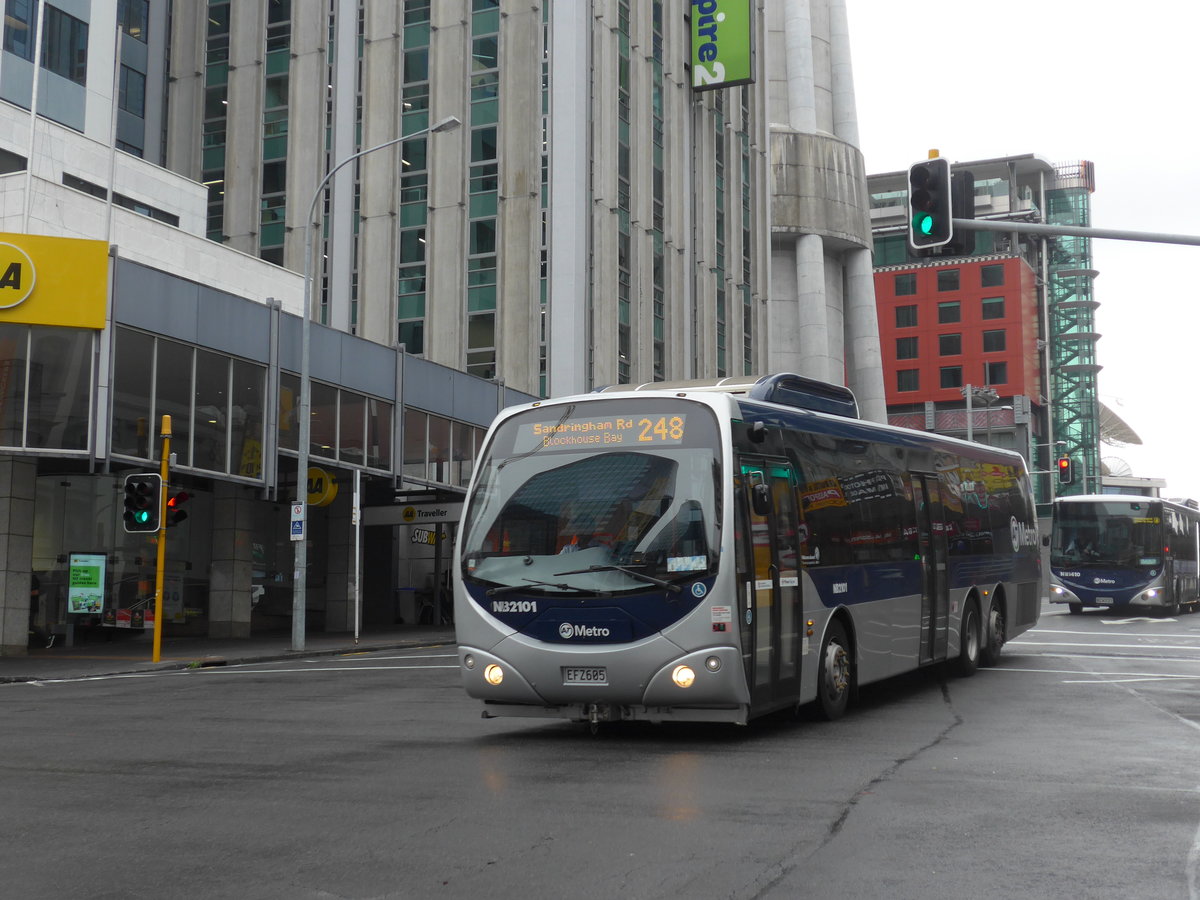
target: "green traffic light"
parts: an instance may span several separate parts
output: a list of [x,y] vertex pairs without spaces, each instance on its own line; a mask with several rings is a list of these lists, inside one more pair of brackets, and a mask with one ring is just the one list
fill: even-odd
[[136,522],[139,524],[144,524],[150,520],[150,512],[147,510],[142,510],[135,513],[134,517]]
[[915,217],[916,228],[919,233],[925,236],[931,235],[934,231],[934,216],[927,214],[922,214]]

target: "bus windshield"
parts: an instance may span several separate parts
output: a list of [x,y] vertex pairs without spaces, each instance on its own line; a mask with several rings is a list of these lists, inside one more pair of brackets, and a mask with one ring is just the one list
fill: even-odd
[[1100,566],[1105,567],[1156,566],[1161,564],[1164,543],[1161,505],[1150,501],[1105,501],[1101,502],[1060,503],[1056,505],[1051,548],[1051,565],[1058,567]]
[[588,403],[578,416],[574,405],[543,406],[510,418],[496,428],[480,466],[463,529],[460,550],[464,578],[488,585],[490,591],[617,593],[653,589],[714,573],[719,545],[720,464],[716,420],[704,406],[654,398],[625,398]]

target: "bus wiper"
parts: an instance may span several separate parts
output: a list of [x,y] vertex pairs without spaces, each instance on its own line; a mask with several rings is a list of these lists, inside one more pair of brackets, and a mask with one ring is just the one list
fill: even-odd
[[555,577],[577,574],[583,574],[600,571],[619,571],[629,576],[664,588],[670,591],[678,593],[682,590],[678,584],[672,583],[621,565],[611,564],[599,564],[590,566],[584,569],[555,573]]
[[[530,578],[523,578],[522,580],[530,584],[554,588],[560,590],[582,591],[584,589],[563,583],[552,583]],[[527,585],[522,584],[509,585],[491,588],[485,592],[486,596],[494,596],[518,590],[526,589]],[[557,573],[560,574],[571,574],[569,573]]]

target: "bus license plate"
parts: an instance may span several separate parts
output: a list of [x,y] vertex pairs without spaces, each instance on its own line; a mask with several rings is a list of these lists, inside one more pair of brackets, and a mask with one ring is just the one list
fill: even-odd
[[564,684],[586,684],[603,685],[607,684],[606,667],[564,667],[562,671]]
[[1096,597],[1097,604],[1101,606],[1110,606],[1114,605],[1114,599],[1111,597]]

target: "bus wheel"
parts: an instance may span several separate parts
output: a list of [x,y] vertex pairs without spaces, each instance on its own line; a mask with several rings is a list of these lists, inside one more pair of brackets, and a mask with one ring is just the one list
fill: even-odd
[[822,718],[832,721],[841,717],[846,712],[852,685],[852,663],[844,628],[838,621],[832,621],[822,646],[818,679],[818,709]]
[[960,653],[954,663],[955,674],[964,677],[974,674],[979,665],[981,650],[980,619],[977,605],[973,599],[967,604],[962,617],[960,628]]
[[986,626],[985,638],[981,648],[980,663],[984,666],[993,666],[998,665],[1002,648],[1006,640],[1005,623],[1004,614],[998,601],[995,598],[989,608]]

